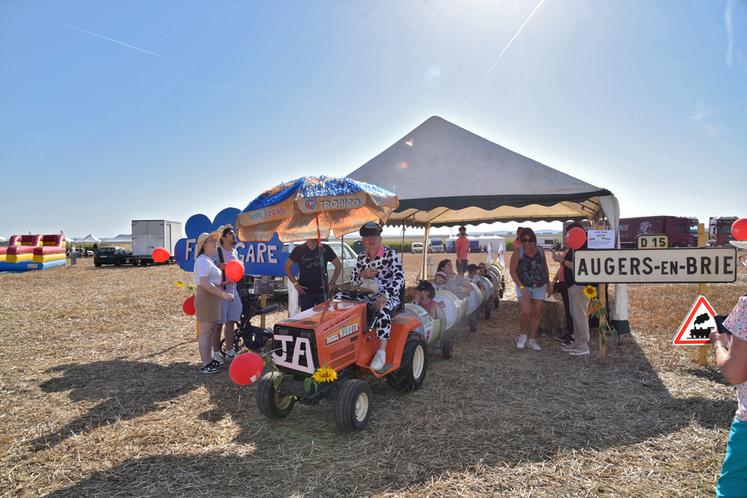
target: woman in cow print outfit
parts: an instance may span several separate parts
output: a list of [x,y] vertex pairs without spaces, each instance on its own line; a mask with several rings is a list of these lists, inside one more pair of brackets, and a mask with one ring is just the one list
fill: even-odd
[[336,299],[347,299],[364,300],[373,306],[376,311],[374,319],[376,332],[379,339],[379,348],[370,365],[371,370],[381,370],[386,362],[386,346],[391,332],[391,313],[400,306],[400,293],[404,284],[404,273],[400,259],[396,251],[383,245],[381,235],[382,227],[376,223],[366,223],[359,231],[363,241],[364,249],[358,256],[356,268],[351,273],[351,284],[360,285],[363,279],[373,279],[378,283],[379,292],[361,296],[352,296],[342,292],[337,294]]

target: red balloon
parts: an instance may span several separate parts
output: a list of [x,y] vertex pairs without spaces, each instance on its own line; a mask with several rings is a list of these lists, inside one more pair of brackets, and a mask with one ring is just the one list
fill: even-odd
[[264,369],[264,362],[262,356],[253,352],[247,352],[239,355],[232,361],[229,370],[229,375],[235,384],[243,386],[249,385],[257,381],[260,377]]
[[239,282],[243,278],[244,274],[244,267],[242,263],[236,260],[232,260],[225,265],[225,274],[227,279],[232,282]]
[[568,231],[566,238],[566,242],[569,247],[574,250],[580,249],[585,244],[586,240],[586,233],[581,227],[575,227]]
[[190,316],[196,315],[195,314],[195,296],[193,295],[187,298],[184,302],[182,308],[185,313],[186,314]]
[[153,261],[157,263],[163,263],[169,260],[171,256],[168,250],[162,247],[158,247],[153,250],[152,255]]
[[740,218],[735,221],[732,225],[731,229],[731,233],[734,239],[738,241],[743,241],[747,240],[747,218]]

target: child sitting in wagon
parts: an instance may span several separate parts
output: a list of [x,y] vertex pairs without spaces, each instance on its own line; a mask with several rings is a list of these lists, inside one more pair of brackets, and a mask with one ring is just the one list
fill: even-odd
[[436,316],[436,310],[437,302],[433,300],[435,296],[435,288],[430,282],[423,280],[417,286],[415,294],[415,303],[425,309],[434,319]]

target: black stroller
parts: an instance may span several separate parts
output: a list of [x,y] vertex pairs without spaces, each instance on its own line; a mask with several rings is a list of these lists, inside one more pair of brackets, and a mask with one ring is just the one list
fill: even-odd
[[[253,351],[257,351],[261,350],[272,336],[272,330],[252,325],[251,319],[257,316],[264,315],[276,311],[279,307],[278,303],[262,308],[259,304],[259,297],[249,292],[249,284],[243,279],[238,285],[237,290],[243,306],[241,321],[235,333],[234,342],[234,350],[237,354],[245,348]],[[220,340],[220,351],[225,357],[225,337]]]

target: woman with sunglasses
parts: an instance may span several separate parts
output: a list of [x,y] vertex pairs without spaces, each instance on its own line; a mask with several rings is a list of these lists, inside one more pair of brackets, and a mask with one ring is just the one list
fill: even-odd
[[517,349],[523,349],[527,346],[536,351],[541,350],[536,337],[541,317],[543,302],[546,296],[550,295],[552,291],[549,278],[549,272],[543,249],[538,247],[536,235],[531,228],[524,228],[519,239],[521,243],[518,248],[514,248],[510,262],[510,274],[516,285],[516,293],[520,306],[520,324],[521,334],[517,340]]

